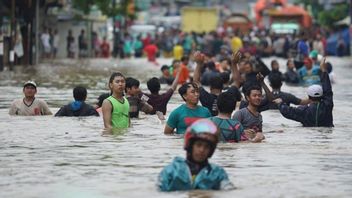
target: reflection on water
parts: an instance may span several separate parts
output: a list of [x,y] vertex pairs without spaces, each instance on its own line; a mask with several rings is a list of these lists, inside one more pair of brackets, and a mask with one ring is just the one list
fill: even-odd
[[[18,69],[12,73],[0,73],[0,102],[0,197],[89,197],[163,197],[259,197],[350,197],[352,193],[352,154],[350,113],[351,109],[350,97],[344,95],[351,91],[351,79],[348,66],[349,59],[332,59],[337,62],[335,68],[338,83],[333,86],[335,100],[334,115],[335,128],[304,128],[298,123],[285,119],[276,111],[268,111],[263,113],[266,142],[258,144],[220,144],[211,161],[224,167],[237,189],[227,192],[200,191],[163,193],[156,191],[155,183],[158,174],[164,166],[172,161],[173,157],[185,155],[182,136],[163,136],[164,122],[159,121],[156,116],[147,116],[141,113],[141,118],[132,121],[132,127],[127,130],[110,133],[103,131],[102,117],[80,118],[58,118],[50,116],[36,117],[11,117],[7,115],[8,107],[13,99],[20,97],[22,90],[21,83],[35,75],[33,79],[39,82],[38,97],[46,100],[54,113],[64,104],[72,100],[72,89],[75,85],[82,84],[88,86],[88,103],[94,103],[97,96],[105,91],[106,82],[112,70],[116,70],[116,66],[107,66],[110,62],[86,67],[70,65],[66,66],[54,65],[49,69],[45,67]],[[136,66],[117,68],[130,75],[135,72],[142,82],[141,86],[144,91],[147,78],[159,74],[159,70],[152,65],[141,71],[139,62]],[[284,86],[284,89],[302,97],[305,95],[304,88]],[[168,106],[169,112],[182,102],[176,93]]]

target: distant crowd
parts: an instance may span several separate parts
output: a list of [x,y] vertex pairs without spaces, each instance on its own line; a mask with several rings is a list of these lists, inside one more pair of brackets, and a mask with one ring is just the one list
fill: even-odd
[[[247,52],[253,55],[262,57],[275,56],[279,57],[301,59],[299,54],[306,53],[299,50],[297,46],[300,40],[304,39],[307,44],[309,51],[315,50],[320,54],[324,56],[326,54],[327,42],[327,32],[319,28],[313,31],[291,34],[276,34],[269,31],[255,29],[247,33],[243,33],[238,30],[218,28],[217,32],[199,33],[193,32],[189,33],[183,32],[178,29],[169,29],[162,32],[153,32],[138,34],[121,33],[116,34],[115,44],[112,46],[105,36],[98,35],[97,31],[92,33],[89,41],[85,30],[83,28],[76,39],[71,30],[68,30],[66,38],[66,57],[71,58],[100,57],[107,58],[112,55],[121,58],[139,57],[146,56],[152,61],[157,57],[163,56],[164,57],[178,59],[185,55],[189,56],[194,51],[199,50],[205,53],[213,56],[217,55],[223,50],[228,52],[240,50],[242,53]],[[53,30],[46,27],[41,35],[42,53],[44,58],[55,58],[57,54],[59,43],[64,40],[60,37],[57,30]],[[347,50],[347,46],[342,38],[339,36],[336,48],[338,57],[346,54]],[[89,42],[91,47],[89,52],[88,45]]]

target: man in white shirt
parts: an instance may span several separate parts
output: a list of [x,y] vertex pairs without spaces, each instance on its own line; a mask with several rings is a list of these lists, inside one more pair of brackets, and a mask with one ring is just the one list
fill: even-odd
[[35,82],[33,81],[28,81],[24,84],[23,91],[23,92],[25,96],[23,99],[20,99],[14,100],[10,108],[9,113],[11,115],[29,116],[42,115],[52,115],[52,113],[49,108],[46,102],[42,100],[35,98],[35,94],[37,93],[37,86]]

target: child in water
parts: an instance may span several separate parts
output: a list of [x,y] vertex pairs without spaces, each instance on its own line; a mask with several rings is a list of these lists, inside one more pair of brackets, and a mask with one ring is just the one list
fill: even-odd
[[111,91],[110,96],[103,101],[102,108],[103,117],[104,125],[106,129],[119,128],[127,128],[130,126],[129,109],[130,108],[128,100],[124,96],[124,92],[126,83],[125,78],[122,74],[118,72],[114,72],[111,76],[109,80],[109,87]]
[[161,191],[166,191],[189,190],[195,189],[208,190],[229,190],[234,188],[233,184],[229,181],[226,171],[223,168],[208,162],[208,158],[212,156],[217,146],[219,133],[215,124],[211,121],[207,119],[200,119],[187,128],[184,138],[184,148],[187,154],[186,159],[180,157],[176,157],[171,164],[165,167],[159,175],[158,180],[158,186]]

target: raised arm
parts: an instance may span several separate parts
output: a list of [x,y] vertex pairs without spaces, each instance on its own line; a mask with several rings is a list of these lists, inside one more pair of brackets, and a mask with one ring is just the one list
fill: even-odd
[[175,79],[174,78],[173,82],[171,86],[171,90],[172,89],[175,91],[177,87],[180,75],[182,71],[182,69],[179,64],[181,63],[178,63],[178,67],[179,67],[176,74]]
[[233,81],[232,86],[234,86],[238,88],[240,88],[241,84],[241,77],[237,66],[242,56],[242,55],[238,50],[237,52],[232,54],[231,62],[232,78]]
[[204,65],[204,55],[202,54],[198,51],[194,53],[195,63],[196,61],[196,66],[193,77],[193,82],[197,84],[200,88],[201,84],[200,81],[201,71]]
[[320,75],[323,92],[323,97],[324,103],[326,103],[328,105],[333,105],[333,94],[330,79],[327,70],[326,57],[324,57],[320,65],[321,75]]
[[274,97],[272,93],[264,81],[264,76],[259,72],[256,77],[258,81],[264,90],[266,94],[266,98],[267,98],[269,102],[273,101]]

